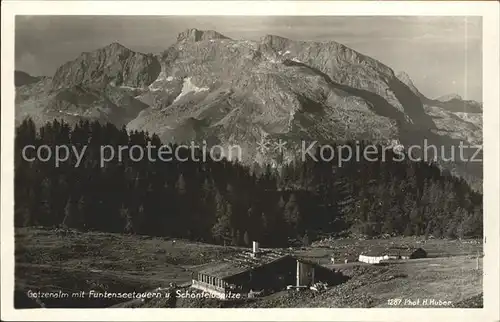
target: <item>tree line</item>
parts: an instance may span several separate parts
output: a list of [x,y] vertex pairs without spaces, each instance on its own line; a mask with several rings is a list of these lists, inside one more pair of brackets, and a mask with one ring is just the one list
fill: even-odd
[[[419,235],[453,238],[482,237],[482,195],[472,190],[464,180],[453,176],[430,162],[393,161],[391,150],[383,149],[387,156],[376,161],[356,160],[345,162],[339,168],[335,158],[331,161],[298,160],[278,167],[254,165],[247,166],[235,161],[215,161],[208,157],[204,163],[191,160],[191,152],[185,151],[188,161],[150,162],[145,158],[139,162],[130,160],[126,154],[121,161],[114,159],[100,167],[100,147],[104,145],[118,146],[123,145],[162,146],[158,136],[136,131],[130,133],[111,124],[83,121],[72,126],[57,119],[37,129],[33,121],[28,119],[17,127],[15,141],[15,226],[71,227],[75,229],[174,237],[228,245],[249,245],[252,240],[258,240],[265,246],[287,246],[292,241],[308,242],[320,236],[345,236],[354,234],[375,237],[383,235]],[[75,168],[76,157],[72,156],[58,167],[49,162],[23,160],[21,153],[25,145],[64,145],[88,146],[83,161]],[[355,142],[343,142],[354,146]]]

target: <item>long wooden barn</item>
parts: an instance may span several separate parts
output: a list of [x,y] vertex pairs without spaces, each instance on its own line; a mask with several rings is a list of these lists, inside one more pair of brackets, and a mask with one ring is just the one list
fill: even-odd
[[315,263],[286,254],[271,250],[259,250],[258,244],[254,242],[253,250],[243,252],[219,262],[208,265],[198,272],[192,282],[192,287],[212,294],[224,299],[231,297],[231,294],[239,294],[244,297],[253,292],[272,292],[284,289],[290,285],[294,287],[307,287],[319,281],[329,284],[333,284],[340,281],[342,275]]

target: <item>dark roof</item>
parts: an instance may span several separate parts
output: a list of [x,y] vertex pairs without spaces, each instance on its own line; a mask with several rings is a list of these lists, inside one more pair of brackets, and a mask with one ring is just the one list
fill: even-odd
[[392,247],[387,249],[387,254],[389,255],[408,256],[409,256],[417,251],[422,250],[424,250],[422,248],[412,247]]
[[361,255],[372,256],[382,256],[387,255],[387,248],[379,247],[373,247],[368,250],[363,251],[362,250]]
[[204,269],[200,271],[200,273],[211,276],[220,278],[222,279],[237,275],[246,271],[257,268],[290,256],[289,255],[273,251],[269,251],[261,250],[257,257],[253,257],[250,251],[239,253],[229,258],[227,258],[223,261],[208,265]]

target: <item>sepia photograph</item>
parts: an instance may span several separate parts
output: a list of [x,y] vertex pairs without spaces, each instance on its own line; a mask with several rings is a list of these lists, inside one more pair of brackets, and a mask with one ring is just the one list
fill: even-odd
[[[485,309],[485,240],[498,250],[498,236],[486,235],[485,195],[493,192],[485,185],[486,176],[499,174],[485,171],[488,150],[484,149],[483,108],[499,109],[485,104],[485,54],[484,19],[482,15],[328,14],[313,15],[135,14],[16,14],[13,18],[14,67],[9,70],[12,89],[10,106],[2,103],[2,192],[10,190],[9,210],[12,235],[12,288],[1,295],[10,297],[15,311],[46,309],[158,308],[169,309],[241,309],[342,308]],[[4,108],[11,111],[12,182],[4,186]],[[488,215],[498,222],[498,204]]]

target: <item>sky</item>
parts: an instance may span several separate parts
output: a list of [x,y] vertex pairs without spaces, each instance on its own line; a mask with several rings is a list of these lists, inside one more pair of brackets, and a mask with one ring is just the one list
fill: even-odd
[[260,16],[17,16],[15,36],[15,68],[36,75],[51,76],[60,65],[77,57],[82,52],[91,51],[116,41],[133,50],[148,53],[159,53],[175,42],[177,34],[188,28],[213,29],[231,38],[258,40],[269,33],[297,40],[328,41],[340,42],[389,66],[397,73],[403,71],[407,73],[422,93],[431,98],[457,93],[465,99],[482,100],[482,17],[428,16]]

